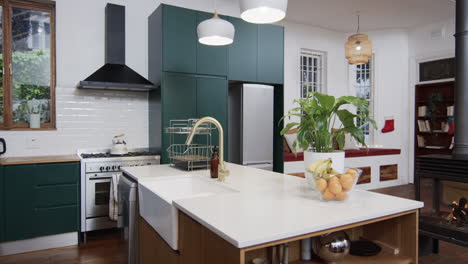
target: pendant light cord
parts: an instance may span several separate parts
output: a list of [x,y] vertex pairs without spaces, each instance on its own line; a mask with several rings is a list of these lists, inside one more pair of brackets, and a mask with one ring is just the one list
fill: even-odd
[[357,14],[357,18],[358,24],[357,29],[357,33],[359,33],[360,29],[360,13],[358,10]]

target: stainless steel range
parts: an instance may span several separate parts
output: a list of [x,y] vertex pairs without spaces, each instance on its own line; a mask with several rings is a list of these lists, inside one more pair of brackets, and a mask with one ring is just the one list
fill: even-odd
[[84,235],[84,240],[86,232],[90,231],[117,227],[117,222],[109,220],[109,203],[112,177],[114,174],[121,175],[120,167],[126,167],[152,165],[160,164],[160,157],[158,153],[150,152],[145,149],[135,149],[123,155],[114,155],[110,154],[110,149],[84,149],[78,150],[78,154],[81,158],[81,231]]

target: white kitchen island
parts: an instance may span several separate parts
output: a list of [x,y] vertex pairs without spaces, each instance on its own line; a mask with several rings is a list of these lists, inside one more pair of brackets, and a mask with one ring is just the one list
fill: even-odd
[[[177,217],[171,218],[167,215],[145,214],[151,204],[157,206],[157,202],[141,200],[149,196],[140,192],[140,241],[140,263],[189,263],[207,264],[212,263],[247,263],[255,257],[267,258],[267,253],[270,247],[288,242],[290,250],[290,263],[318,263],[300,261],[300,240],[339,230],[345,230],[352,239],[366,238],[382,242],[399,249],[400,255],[381,254],[379,259],[368,259],[364,261],[391,261],[388,263],[417,263],[418,209],[424,206],[421,202],[359,190],[353,191],[349,200],[342,202],[321,202],[319,196],[307,186],[305,179],[227,163],[231,175],[225,183],[210,179],[208,170],[190,172],[182,171],[167,165],[125,168],[124,173],[136,179],[141,190],[153,191],[161,196],[163,200],[173,207]],[[214,186],[223,188],[228,191],[216,191],[193,195],[176,195],[177,191],[169,189],[177,185],[166,187],[161,180],[175,179],[178,177],[190,177]],[[173,222],[169,231],[160,229],[155,218]],[[350,257],[344,263],[367,263],[354,257]]]

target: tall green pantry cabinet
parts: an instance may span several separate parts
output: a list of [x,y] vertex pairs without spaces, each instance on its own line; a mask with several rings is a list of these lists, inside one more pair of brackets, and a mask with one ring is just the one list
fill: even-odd
[[[238,18],[230,17],[221,17],[233,23],[236,31],[234,44],[220,47],[203,45],[198,42],[196,30],[200,22],[213,16],[209,13],[162,4],[148,18],[148,36],[149,80],[160,87],[155,91],[151,91],[149,97],[149,140],[150,148],[161,153],[163,163],[169,163],[166,150],[170,144],[168,136],[164,132],[164,128],[168,126],[170,121],[176,119],[199,118],[206,116],[211,116],[217,119],[222,125],[224,129],[225,149],[225,159],[229,161],[228,152],[229,100],[228,96],[231,83],[241,83],[245,82],[269,84],[275,86],[275,123],[277,125],[283,113],[283,77],[284,31],[283,27],[272,25],[258,25],[248,23]],[[281,164],[275,171],[282,171],[282,140],[279,134],[280,126],[274,133],[274,160],[276,164]],[[216,133],[212,138],[214,144],[218,144],[218,137]],[[175,143],[183,144],[184,137],[177,139]]]

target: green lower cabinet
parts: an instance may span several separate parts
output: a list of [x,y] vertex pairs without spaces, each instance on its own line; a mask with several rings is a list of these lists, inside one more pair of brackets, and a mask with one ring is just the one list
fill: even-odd
[[75,204],[76,205],[68,205],[52,207],[42,208],[41,207],[35,208],[34,215],[33,214],[34,221],[32,225],[34,230],[34,237],[65,233],[70,232],[77,232],[79,229],[79,221],[76,220],[79,218],[78,211],[79,213],[79,206]]
[[5,196],[4,241],[10,241],[19,240],[34,237],[34,229],[33,225],[34,221],[34,191],[34,185],[31,183],[36,169],[36,165],[6,165],[4,172]]
[[4,176],[3,178],[4,172],[4,166],[1,166],[0,164],[0,243],[4,241],[4,220],[5,216],[4,209],[4,201],[5,203],[4,194]]
[[70,162],[68,163],[58,163],[15,165],[10,165],[4,166],[3,174],[4,192],[3,196],[4,204],[4,223],[3,225],[4,241],[11,241],[69,232],[77,232],[79,229],[79,162]]

